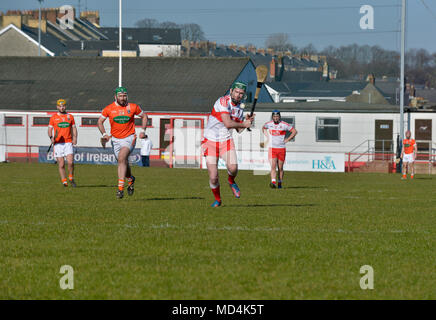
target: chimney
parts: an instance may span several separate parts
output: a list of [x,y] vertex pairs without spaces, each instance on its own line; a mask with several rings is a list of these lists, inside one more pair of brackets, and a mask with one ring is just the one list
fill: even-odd
[[244,53],[245,55],[247,51],[247,48],[244,46],[240,46],[239,45],[238,50]]
[[260,55],[265,55],[265,49],[261,48],[260,47],[257,51],[257,53],[262,54]]
[[251,54],[256,54],[256,47],[252,46],[248,47],[248,52],[253,53]]
[[276,62],[274,57],[273,56],[270,62],[270,77],[271,79],[275,80],[276,76]]
[[3,27],[5,27],[11,24],[15,25],[17,28],[21,29],[22,21],[22,16],[20,11],[18,10],[9,10],[3,18]]
[[80,18],[88,21],[98,27],[99,27],[100,23],[99,11],[84,11],[80,13]]
[[207,51],[208,49],[208,41],[200,41],[199,46],[201,50]]
[[367,81],[374,85],[375,85],[375,77],[373,73],[369,74],[367,77]]
[[267,53],[270,55],[274,56],[275,54],[275,50],[272,48],[267,48]]
[[182,40],[182,41],[181,45],[185,48],[189,48],[190,45],[189,40]]
[[319,58],[318,55],[311,55],[310,58],[311,60],[317,63],[319,62]]

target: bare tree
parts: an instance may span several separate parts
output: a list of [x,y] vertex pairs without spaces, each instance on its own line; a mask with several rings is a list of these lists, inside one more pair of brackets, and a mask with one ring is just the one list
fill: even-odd
[[290,42],[288,34],[284,33],[274,33],[276,34],[271,34],[266,40],[264,45],[268,48],[274,49],[276,51],[294,51],[297,49]]
[[183,40],[196,41],[202,41],[206,39],[205,35],[202,29],[198,24],[192,23],[187,23],[189,24],[184,24],[180,26],[181,28],[181,36]]
[[308,55],[316,54],[317,52],[317,50],[315,46],[311,43],[300,49],[299,50],[300,53],[303,54],[310,54]]
[[145,18],[140,20],[135,23],[135,26],[139,28],[158,28],[160,24],[156,19]]
[[159,24],[159,28],[168,29],[176,29],[181,27],[176,23],[169,21],[165,21]]

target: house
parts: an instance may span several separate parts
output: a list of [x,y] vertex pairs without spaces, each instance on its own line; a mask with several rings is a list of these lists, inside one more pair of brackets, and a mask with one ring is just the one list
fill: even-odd
[[335,101],[345,101],[346,97],[352,94],[353,91],[361,91],[367,84],[366,82],[342,81],[330,81],[294,82],[277,82],[266,83],[266,87],[273,98],[275,102],[320,101],[332,100]]
[[[4,126],[0,125],[0,141],[4,140],[9,159],[22,157],[32,159],[38,159],[38,146],[47,145],[47,128],[49,117],[55,111],[56,100],[61,97],[67,100],[68,109],[75,117],[79,132],[79,146],[92,147],[98,146],[98,136],[97,121],[103,108],[114,100],[114,90],[118,85],[118,58],[76,57],[56,57],[52,59],[46,59],[19,57],[0,58],[0,114],[3,118]],[[168,150],[173,134],[192,129],[194,136],[188,139],[189,150],[199,151],[194,147],[198,145],[209,114],[215,101],[227,93],[235,80],[248,83],[247,102],[252,101],[257,83],[254,64],[247,58],[177,58],[137,57],[123,59],[123,85],[127,87],[130,100],[138,104],[146,111],[150,118],[147,131],[156,148],[152,153],[153,159],[162,159],[173,153]],[[273,102],[266,89],[262,88],[258,102]],[[176,155],[180,149],[178,143],[183,140],[176,138]],[[170,128],[179,128],[174,131]]]
[[[88,11],[80,13],[80,17],[76,17],[74,7],[73,12],[74,19],[71,20],[71,24],[65,26],[62,21],[64,15],[59,8],[41,9],[41,42],[50,52],[49,56],[100,56],[111,57],[119,55],[118,41],[119,41],[118,28],[100,28],[99,23],[99,11]],[[123,28],[122,34],[123,48],[122,56],[164,56],[181,56],[181,40],[180,29],[134,28]],[[0,26],[7,27],[10,23],[34,39],[38,39],[39,22],[38,17],[38,10],[18,11],[9,11],[4,15],[0,14]],[[36,54],[30,48],[25,50],[12,50],[16,45],[17,40],[12,40],[10,34],[2,39],[6,46],[2,46],[3,55],[31,56]],[[6,41],[13,41],[13,45],[6,44]],[[52,50],[47,47],[53,47],[57,50]],[[24,48],[22,44],[19,48]]]
[[[176,57],[181,56],[181,36],[180,29],[147,28],[122,28],[122,39],[129,41],[133,40],[138,42],[139,52],[139,56],[148,57],[156,56],[171,57]],[[119,28],[99,28],[99,31],[110,40],[118,41],[119,37]]]
[[[10,24],[1,30],[0,31],[0,56],[26,56],[30,57],[39,55],[38,31],[37,29],[28,27],[23,25],[21,29],[17,28],[14,24]],[[50,56],[63,55],[67,49],[59,40],[50,34],[45,33],[41,33],[41,56]]]

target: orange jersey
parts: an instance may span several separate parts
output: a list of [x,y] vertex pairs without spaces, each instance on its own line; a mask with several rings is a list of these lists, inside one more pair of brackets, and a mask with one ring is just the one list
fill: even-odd
[[116,138],[121,139],[129,136],[135,134],[135,130],[134,115],[141,115],[143,112],[139,106],[135,104],[130,103],[125,107],[119,105],[115,102],[112,103],[104,108],[101,115],[105,118],[109,118],[110,122],[111,130],[111,135]]
[[410,154],[414,152],[415,140],[413,139],[404,139],[403,141],[404,153],[406,154]]
[[69,113],[63,114],[57,113],[51,117],[49,123],[49,127],[53,127],[53,135],[56,136],[55,143],[65,143],[72,142],[72,128],[75,124],[74,117]]

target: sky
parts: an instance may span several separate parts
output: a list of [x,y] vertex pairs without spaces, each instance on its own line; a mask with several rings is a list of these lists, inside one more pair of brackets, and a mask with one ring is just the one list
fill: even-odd
[[[330,45],[337,47],[353,43],[373,45],[378,45],[386,49],[400,51],[401,11],[401,0],[272,0],[268,1],[252,0],[222,0],[218,2],[203,0],[123,0],[123,27],[133,27],[136,21],[146,18],[152,18],[161,22],[168,21],[179,23],[196,23],[200,25],[209,41],[215,41],[219,44],[229,44],[234,43],[238,45],[253,44],[258,47],[264,47],[266,38],[273,33],[285,33],[289,35],[290,42],[300,48],[312,43],[318,51]],[[436,0],[407,0],[406,49],[415,48],[423,48],[432,53],[436,51]],[[44,0],[42,7],[58,7],[64,5],[71,5],[82,10],[99,10],[101,26],[110,27],[118,26],[118,0]],[[38,0],[0,0],[0,11],[31,9],[37,9],[39,4]],[[361,29],[360,22],[362,15],[359,9],[364,5],[371,5],[374,11],[374,29]]]

